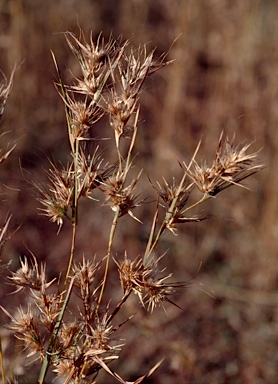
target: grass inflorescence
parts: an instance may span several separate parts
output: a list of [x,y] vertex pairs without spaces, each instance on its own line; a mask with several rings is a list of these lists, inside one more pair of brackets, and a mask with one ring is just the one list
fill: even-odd
[[[217,196],[223,190],[231,186],[242,186],[241,181],[259,171],[262,167],[257,161],[257,152],[248,153],[250,145],[236,145],[221,133],[212,166],[196,161],[200,145],[198,145],[188,164],[184,162],[178,165],[182,174],[181,179],[152,183],[156,197],[153,219],[142,255],[130,255],[123,249],[122,257],[113,253],[119,220],[124,220],[129,216],[141,225],[146,225],[136,212],[145,202],[137,185],[144,170],[139,170],[134,177],[131,171],[135,166],[135,147],[138,132],[141,128],[140,117],[140,97],[145,81],[154,73],[169,64],[165,55],[155,59],[155,51],[148,53],[146,46],[132,47],[130,42],[112,38],[107,41],[100,34],[95,41],[92,35],[86,40],[82,33],[78,37],[68,31],[64,37],[80,67],[80,74],[73,77],[72,84],[65,84],[59,69],[59,60],[53,55],[57,76],[56,86],[65,109],[69,146],[70,162],[58,167],[52,159],[46,173],[49,184],[42,186],[33,181],[40,204],[40,212],[58,226],[58,235],[66,220],[71,222],[70,252],[65,267],[55,279],[47,280],[47,264],[40,263],[35,256],[21,259],[19,268],[8,276],[9,283],[15,286],[14,294],[28,293],[28,304],[20,306],[14,316],[4,307],[1,308],[11,321],[7,328],[23,343],[29,354],[42,363],[38,379],[39,384],[43,384],[50,369],[66,383],[97,383],[99,370],[104,370],[121,383],[127,383],[119,374],[113,371],[113,361],[119,359],[125,342],[121,336],[122,326],[131,318],[118,322],[117,316],[133,292],[138,298],[140,304],[155,316],[154,309],[160,305],[174,304],[172,297],[178,290],[187,286],[187,282],[175,281],[173,271],[165,273],[160,265],[162,257],[167,257],[167,253],[159,255],[156,249],[166,229],[176,235],[180,224],[202,221],[207,217],[190,213],[206,201]],[[101,206],[108,205],[113,212],[105,255],[97,255],[90,259],[85,256],[80,261],[76,252],[76,238],[80,219],[79,207],[83,199],[97,200],[102,195]],[[94,128],[102,121],[110,126],[114,140],[109,141],[113,161],[106,159],[100,138],[94,135]],[[109,273],[112,263],[117,267],[122,294],[117,302],[108,299],[111,282]],[[11,88],[13,73],[9,82],[5,80],[0,89],[1,115]],[[0,239],[1,251],[8,236],[8,220],[1,230]],[[140,383],[159,366],[159,362],[155,366],[133,383]],[[79,304],[75,313],[68,306],[77,296]],[[1,158],[1,162],[9,155],[12,149],[8,149]],[[2,363],[2,382],[5,383],[5,368]]]

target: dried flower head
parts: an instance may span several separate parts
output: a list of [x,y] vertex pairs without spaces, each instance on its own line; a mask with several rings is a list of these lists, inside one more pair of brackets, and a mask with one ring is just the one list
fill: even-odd
[[101,321],[96,321],[96,322],[92,328],[91,326],[91,333],[90,337],[92,342],[92,345],[93,349],[96,349],[108,351],[117,349],[117,347],[111,346],[110,343],[110,339],[111,335],[113,332],[113,327],[112,325],[108,325],[106,321],[106,317]]
[[72,270],[72,276],[74,276],[74,286],[78,287],[81,291],[86,290],[91,286],[95,278],[95,273],[99,270],[101,262],[96,263],[95,258],[93,261],[89,260],[87,260],[83,257],[82,263],[76,264],[73,265]]
[[157,271],[157,264],[161,258],[151,262],[145,266],[142,259],[139,257],[134,261],[130,261],[125,253],[125,259],[121,262],[116,262],[118,269],[121,283],[124,293],[131,291],[138,295],[141,303],[144,307],[147,306],[148,310],[153,311],[155,307],[166,301],[171,302],[168,297],[169,296],[174,294],[177,288],[185,287],[187,284],[183,282],[169,283],[164,282],[172,276],[171,274],[159,278],[156,276],[164,271]]
[[100,33],[95,43],[91,32],[90,36],[90,40],[91,41],[87,42],[83,33],[78,39],[73,33],[67,32],[65,35],[68,44],[73,53],[74,53],[80,64],[83,72],[84,77],[87,77],[93,73],[100,71],[102,67],[108,64],[109,59],[111,61],[117,51],[117,41],[110,36],[109,41],[108,39],[107,43]]
[[73,356],[75,352],[78,341],[82,333],[83,328],[82,328],[81,324],[77,321],[72,321],[70,322],[63,322],[58,334],[59,338],[59,341],[62,348],[63,354],[70,356],[72,355]]
[[140,220],[134,216],[132,210],[142,204],[144,200],[138,200],[139,196],[134,194],[134,190],[141,174],[141,171],[137,178],[132,181],[131,184],[126,187],[124,185],[125,173],[115,175],[108,178],[99,188],[103,192],[107,195],[105,203],[111,206],[112,210],[117,211],[115,210],[119,209],[119,217],[129,214],[132,218],[140,222]]
[[92,324],[78,323],[74,323],[64,324],[59,333],[59,359],[56,359],[54,371],[60,376],[68,375],[72,380],[77,383],[100,370],[102,366],[102,363],[111,361],[118,358],[118,354],[122,346],[116,340],[112,338],[113,333],[120,327],[114,327],[107,322],[108,317],[106,312],[101,321],[97,316],[92,320]]
[[121,286],[125,294],[136,288],[136,290],[140,290],[140,285],[137,284],[138,281],[142,281],[142,276],[144,269],[144,267],[142,261],[139,257],[134,261],[132,261],[128,258],[126,253],[123,261],[121,262],[115,260],[115,262],[118,268],[118,270],[120,277]]
[[95,101],[87,98],[87,97],[83,100],[76,100],[74,94],[67,91],[63,87],[63,95],[61,94],[62,99],[67,109],[70,139],[72,146],[72,151],[74,148],[73,144],[76,139],[81,139],[86,140],[88,137],[88,130],[98,121],[102,118],[105,113],[102,108],[98,107]]
[[46,282],[45,265],[42,264],[40,268],[39,267],[36,259],[33,255],[33,260],[29,264],[26,256],[20,260],[21,267],[15,272],[12,272],[12,276],[8,277],[12,284],[18,287],[15,292],[19,292],[25,288],[29,288],[33,290],[39,291],[43,291],[52,284],[53,280],[49,282]]
[[95,303],[97,302],[96,292],[99,286],[93,287],[92,285],[95,279],[96,272],[98,271],[101,265],[102,261],[101,259],[97,264],[95,260],[91,261],[87,260],[83,257],[82,263],[74,264],[72,268],[72,276],[74,276],[74,285],[77,289],[77,294],[81,299],[83,304],[84,310],[84,314],[80,314],[86,323],[91,323],[92,319],[94,319],[96,307]]
[[108,178],[114,172],[117,167],[117,163],[111,165],[107,164],[103,164],[103,159],[99,150],[99,146],[94,150],[93,154],[86,155],[84,151],[82,145],[79,150],[78,165],[77,178],[78,176],[78,197],[82,197],[92,198],[91,194],[94,189],[98,187],[101,183],[105,182]]
[[63,298],[62,294],[58,293],[48,294],[43,290],[38,294],[33,293],[33,297],[36,305],[40,313],[40,323],[47,329],[50,334],[53,331],[61,310],[63,303]]
[[233,141],[231,144],[227,137],[224,141],[222,133],[219,140],[218,148],[216,152],[215,158],[211,167],[208,167],[206,163],[199,165],[194,159],[193,164],[193,170],[191,170],[186,166],[186,171],[201,192],[207,195],[214,196],[231,185],[238,185],[243,186],[239,183],[244,179],[261,170],[263,166],[256,164],[256,161],[258,153],[247,154],[246,152],[251,144],[234,146]]
[[38,328],[38,320],[36,316],[33,312],[31,305],[29,305],[26,314],[20,306],[18,309],[18,314],[16,319],[2,307],[1,308],[4,312],[12,321],[12,325],[7,326],[7,328],[14,332],[15,336],[20,340],[24,341],[25,347],[32,351],[28,354],[28,357],[38,353],[40,358],[43,358],[44,354],[44,341],[41,337]]
[[131,48],[129,53],[124,52],[123,57],[118,67],[120,75],[121,85],[123,89],[126,93],[128,97],[133,97],[137,96],[143,83],[147,77],[155,72],[161,68],[165,65],[169,64],[171,62],[165,62],[165,56],[167,55],[162,55],[159,60],[154,60],[154,50],[147,54],[147,49],[146,45],[142,45],[137,49]]
[[116,137],[116,141],[117,147],[121,137],[127,137],[129,132],[129,127],[128,123],[131,116],[135,111],[137,105],[138,99],[137,95],[133,95],[127,96],[125,92],[119,95],[117,93],[114,89],[111,93],[112,97],[111,96],[111,101],[107,102],[107,111],[109,115],[110,119],[110,126],[114,129]]
[[87,95],[90,95],[95,100],[99,98],[98,94],[102,89],[107,79],[105,78],[108,70],[108,73],[113,66],[115,61],[117,61],[120,50],[118,47],[117,41],[111,37],[107,43],[104,40],[100,34],[95,44],[91,34],[89,43],[87,42],[83,34],[78,38],[73,34],[68,32],[65,36],[68,44],[80,64],[83,77],[78,80],[78,85],[70,87],[73,91]]
[[60,170],[51,162],[51,167],[47,173],[50,184],[49,185],[49,190],[47,191],[44,190],[37,185],[34,185],[38,191],[40,195],[38,199],[45,208],[41,209],[44,215],[48,216],[52,222],[56,222],[60,229],[63,223],[63,218],[68,216],[68,211],[71,206],[73,196],[74,184],[74,176],[73,167],[72,163],[67,166],[67,168]]

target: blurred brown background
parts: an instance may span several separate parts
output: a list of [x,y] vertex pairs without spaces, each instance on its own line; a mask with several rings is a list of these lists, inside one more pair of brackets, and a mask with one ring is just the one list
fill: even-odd
[[[59,0],[55,1],[1,0],[0,5],[0,68],[8,77],[15,63],[17,67],[13,90],[7,104],[2,129],[10,132],[1,139],[3,147],[16,141],[18,147],[0,168],[0,179],[3,185],[1,211],[2,223],[9,212],[13,215],[11,227],[18,230],[7,245],[4,260],[12,260],[15,267],[19,255],[30,255],[29,250],[46,263],[50,279],[64,267],[68,259],[70,224],[66,223],[58,237],[56,226],[37,213],[39,205],[29,182],[45,183],[49,155],[58,162],[67,162],[69,150],[63,106],[53,84],[56,77],[50,51],[54,51],[65,81],[71,79],[70,71],[76,71],[76,61],[70,53],[62,33],[68,30],[78,34],[80,26],[87,36],[90,30],[95,37],[100,33],[131,39],[134,45],[147,43],[149,50],[156,47],[157,55],[169,51],[168,59],[176,61],[160,71],[148,82],[142,95],[141,126],[136,151],[141,153],[137,160],[138,168],[144,167],[143,187],[150,188],[146,174],[153,180],[180,176],[178,161],[188,161],[200,139],[202,144],[198,158],[212,160],[222,129],[230,136],[236,135],[236,142],[253,141],[253,151],[261,149],[260,158],[267,168],[244,183],[251,191],[235,187],[228,189],[204,206],[202,212],[211,216],[209,220],[180,228],[178,238],[167,233],[161,246],[161,253],[168,250],[163,262],[168,272],[173,271],[175,280],[191,280],[193,284],[174,299],[185,311],[168,304],[156,310],[152,317],[132,302],[126,313],[137,313],[125,330],[126,345],[116,370],[129,381],[147,371],[158,359],[165,357],[164,364],[145,383],[253,383],[277,383],[278,369],[278,263],[277,259],[278,237],[278,174],[276,166],[278,153],[278,2],[274,0],[120,0]],[[111,213],[106,206],[105,216],[99,214],[98,203],[90,203],[89,211],[84,207],[84,219],[80,221],[77,253],[89,257],[95,254],[104,255]],[[154,207],[150,204],[143,208],[144,227],[128,219],[120,227],[116,252],[120,256],[126,247],[130,256],[142,252]],[[11,312],[18,303],[18,296],[5,296],[12,288],[1,283],[1,301]],[[19,362],[9,367],[19,370]],[[2,325],[8,320],[0,314]],[[21,382],[29,382],[26,375]]]

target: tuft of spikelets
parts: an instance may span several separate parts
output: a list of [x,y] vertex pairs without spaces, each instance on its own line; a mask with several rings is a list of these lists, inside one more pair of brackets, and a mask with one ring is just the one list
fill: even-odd
[[185,287],[187,284],[183,282],[176,282],[174,283],[166,282],[172,275],[171,273],[165,276],[156,277],[164,271],[157,272],[157,266],[160,259],[154,260],[145,266],[143,262],[142,258],[138,257],[133,261],[127,258],[126,253],[123,262],[115,261],[117,265],[121,284],[124,294],[128,294],[132,291],[138,296],[142,305],[152,312],[155,307],[166,301],[171,302],[168,297],[176,293],[176,290]]
[[140,206],[143,202],[143,200],[139,200],[139,196],[134,193],[135,188],[140,176],[140,173],[136,179],[135,179],[126,187],[124,183],[125,179],[125,173],[124,173],[109,177],[105,182],[103,182],[99,188],[107,196],[103,204],[108,204],[113,211],[119,210],[119,217],[129,214],[133,218],[138,221],[141,221],[136,218],[133,214],[132,210]]
[[9,278],[11,284],[17,287],[16,292],[20,291],[27,287],[33,290],[44,290],[51,285],[53,281],[47,283],[46,280],[45,265],[41,265],[41,268],[39,268],[36,258],[33,255],[33,262],[28,263],[27,256],[20,260],[21,267],[15,272],[11,272],[11,276],[7,278]]
[[32,356],[38,354],[41,359],[44,354],[44,342],[40,334],[38,326],[38,319],[34,311],[34,308],[29,304],[25,313],[21,306],[18,308],[18,312],[16,317],[11,316],[1,305],[1,309],[8,315],[11,320],[12,324],[7,327],[10,331],[11,330],[18,339],[24,342],[24,347],[30,351],[27,357]]
[[224,139],[223,132],[220,137],[218,146],[213,163],[210,168],[205,162],[200,165],[194,160],[193,165],[193,170],[191,170],[185,165],[188,174],[198,189],[203,193],[211,196],[215,196],[223,190],[232,185],[237,185],[241,186],[240,182],[248,177],[261,170],[263,166],[257,163],[258,152],[248,154],[247,151],[251,144],[244,145],[242,144],[235,146],[234,141],[230,142],[227,136]]

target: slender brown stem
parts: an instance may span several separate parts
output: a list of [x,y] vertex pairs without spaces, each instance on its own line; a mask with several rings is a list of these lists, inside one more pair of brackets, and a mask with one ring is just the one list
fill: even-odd
[[134,128],[132,137],[129,148],[126,163],[127,170],[131,162],[131,157],[135,142],[137,134],[137,128],[139,116],[140,108],[138,107],[136,112],[134,124]]
[[96,312],[98,312],[99,307],[102,300],[103,295],[107,279],[109,267],[110,260],[111,254],[112,245],[119,217],[119,207],[117,207],[116,210],[111,228],[110,232],[108,248],[105,268],[104,275],[101,287],[101,291],[99,297],[97,305]]
[[78,188],[79,190],[78,181],[78,164],[79,146],[79,142],[77,139],[75,142],[74,164],[74,188],[73,192],[72,213],[72,234],[71,247],[70,256],[68,264],[67,271],[65,279],[64,286],[66,286],[68,281],[69,276],[73,261],[74,257],[75,243],[76,239],[76,235],[78,220],[78,197],[79,199],[78,192],[79,194]]
[[107,324],[109,324],[117,314],[122,306],[123,305],[130,295],[132,291],[133,290],[130,290],[126,292],[119,303],[117,305],[107,320]]
[[201,199],[196,202],[183,210],[182,213],[183,214],[188,211],[201,204],[213,197],[214,196],[211,196],[206,194],[202,196]]
[[66,287],[69,277],[74,257],[74,255],[76,236],[77,225],[76,221],[73,221],[72,224],[72,231],[71,248],[70,255],[68,265],[65,279],[64,283],[64,287]]
[[146,265],[147,260],[151,254],[154,250],[159,241],[159,240],[167,225],[166,220],[164,220],[159,229],[154,241],[147,247],[144,257],[143,262],[144,265]]

